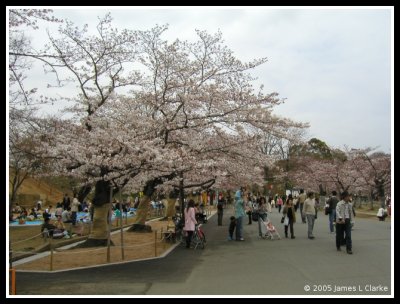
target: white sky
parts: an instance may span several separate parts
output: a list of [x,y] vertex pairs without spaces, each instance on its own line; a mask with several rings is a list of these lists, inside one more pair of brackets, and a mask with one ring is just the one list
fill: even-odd
[[[264,93],[278,92],[281,98],[287,98],[286,103],[276,108],[275,113],[298,121],[310,123],[309,137],[317,137],[333,147],[341,148],[345,145],[355,148],[376,147],[385,152],[391,152],[393,109],[393,72],[392,68],[393,54],[393,25],[391,21],[393,11],[391,7],[356,8],[293,8],[289,9],[265,7],[247,8],[240,7],[224,8],[134,8],[74,8],[60,9],[55,7],[53,12],[56,17],[69,19],[77,25],[88,24],[90,30],[95,30],[98,16],[103,16],[110,10],[114,26],[122,28],[147,30],[157,25],[169,24],[169,28],[164,37],[169,39],[192,40],[196,38],[195,29],[206,30],[213,34],[220,28],[227,46],[234,51],[235,56],[242,61],[248,61],[256,58],[267,57],[268,62],[251,71],[252,75],[259,77],[254,88],[264,83]],[[45,27],[29,33],[35,46],[41,44],[44,38]],[[43,70],[39,69],[31,80],[33,85],[46,82],[42,74]],[[58,25],[50,25],[49,31],[56,32]]]

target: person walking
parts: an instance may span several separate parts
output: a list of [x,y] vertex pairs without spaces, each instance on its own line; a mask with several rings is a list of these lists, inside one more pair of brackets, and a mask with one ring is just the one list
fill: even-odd
[[245,216],[245,204],[243,199],[243,195],[244,195],[242,188],[241,190],[237,190],[235,194],[235,208],[236,228],[236,241],[244,241],[243,234],[243,219]]
[[197,223],[195,216],[195,203],[193,199],[190,199],[184,212],[185,220],[184,230],[185,230],[187,234],[186,241],[186,248],[190,248],[190,246],[192,238],[195,228],[195,226]]
[[222,226],[223,211],[224,207],[224,201],[223,197],[220,197],[217,204],[217,208],[218,222],[218,226]]
[[332,191],[332,196],[328,199],[327,204],[328,206],[327,211],[329,218],[329,228],[331,233],[334,233],[334,223],[336,219],[336,208],[337,204],[339,201],[336,195],[337,195],[337,193],[336,191]]
[[231,216],[230,219],[230,223],[228,233],[229,231],[228,240],[231,241],[233,240],[233,234],[235,230],[236,224],[236,220],[235,216]]
[[295,212],[295,208],[293,204],[293,199],[292,194],[289,194],[288,198],[283,209],[282,214],[286,216],[288,220],[287,219],[287,224],[284,225],[285,229],[285,237],[288,238],[288,225],[290,228],[291,239],[295,238],[294,234],[294,230],[293,225],[296,221]]
[[271,195],[269,198],[271,206],[271,208],[275,208],[275,201],[273,197]]
[[278,209],[278,213],[282,212],[281,211],[282,205],[283,205],[283,201],[281,197],[282,196],[278,196],[276,204],[277,204]]
[[306,199],[306,194],[304,193],[304,189],[300,189],[300,193],[298,197],[298,202],[300,210],[300,214],[302,219],[302,223],[306,223],[306,217],[303,211],[304,207],[304,203]]
[[257,212],[258,212],[258,225],[259,237],[262,238],[263,236],[262,229],[261,229],[264,224],[263,222],[265,222],[267,218],[267,214],[268,210],[267,207],[266,200],[264,197],[260,197],[258,202],[259,204]]
[[248,216],[248,225],[250,225],[252,224],[252,220],[253,206],[250,196],[250,194],[246,195],[248,196],[244,196],[244,201],[246,212],[246,213]]
[[315,207],[314,193],[313,192],[309,192],[307,196],[307,199],[304,201],[303,212],[307,220],[308,226],[308,238],[310,239],[314,239],[313,230],[315,220],[315,216],[316,212]]
[[352,254],[351,224],[353,216],[352,206],[350,202],[350,196],[348,192],[344,191],[341,195],[341,201],[338,202],[336,208],[336,245],[337,251],[341,251],[341,242],[345,233],[346,250],[348,254]]

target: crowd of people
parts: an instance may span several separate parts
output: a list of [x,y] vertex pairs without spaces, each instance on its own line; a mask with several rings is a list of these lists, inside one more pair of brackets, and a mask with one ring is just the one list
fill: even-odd
[[[234,215],[230,217],[228,233],[228,240],[244,241],[244,230],[245,220],[248,219],[247,225],[252,225],[253,221],[258,222],[258,232],[259,238],[265,238],[265,231],[274,228],[267,215],[276,208],[279,213],[283,212],[281,221],[284,225],[285,238],[289,238],[290,232],[290,239],[295,239],[295,227],[297,210],[299,210],[301,223],[307,224],[307,237],[311,240],[315,239],[314,232],[314,225],[320,207],[318,197],[312,192],[305,193],[301,188],[299,194],[283,196],[278,195],[266,197],[259,194],[255,195],[243,187],[234,192]],[[80,203],[76,195],[71,200],[66,193],[62,201],[57,203],[55,210],[50,206],[44,209],[42,202],[38,201],[36,206],[28,211],[17,204],[13,212],[18,213],[17,220],[26,219],[33,220],[42,218],[44,222],[40,230],[52,231],[51,235],[65,235],[65,223],[71,223],[74,227],[77,222],[77,213],[81,211],[89,213],[90,220],[93,221],[93,214],[94,208],[91,202],[87,201]],[[328,217],[329,232],[336,234],[336,249],[341,252],[341,246],[346,246],[346,252],[352,255],[352,242],[351,233],[355,215],[356,216],[354,207],[351,201],[351,195],[345,191],[341,194],[339,199],[336,190],[332,192],[324,207],[325,213]],[[196,224],[207,222],[207,215],[204,209],[204,204],[195,203],[194,200],[184,200],[185,228],[189,243]],[[128,201],[121,202],[114,200],[112,205],[116,218],[121,216],[120,212],[127,213],[131,207],[138,207],[139,200],[137,198],[132,204]],[[231,199],[220,194],[217,201],[218,226],[222,226],[224,210]],[[387,207],[391,200],[379,209],[377,215],[380,221],[384,221],[388,214]],[[162,202],[158,203],[152,201],[151,208],[164,210],[165,206]],[[177,199],[176,209],[180,212],[180,205]],[[54,222],[50,222],[54,210]]]
[[[272,212],[272,208],[276,208],[279,214],[282,210],[282,217],[281,221],[284,225],[285,238],[289,238],[289,231],[291,239],[295,239],[295,228],[297,210],[300,210],[301,223],[307,224],[307,237],[311,240],[315,240],[314,231],[314,223],[318,216],[318,211],[321,207],[319,201],[319,197],[312,192],[305,193],[301,188],[299,195],[293,196],[290,194],[286,197],[278,196],[265,198],[264,196],[252,194],[243,187],[235,192],[234,201],[234,215],[229,218],[228,240],[244,241],[244,229],[245,221],[248,217],[247,225],[251,225],[253,221],[258,221],[258,233],[260,238],[264,238],[264,227],[268,228],[268,223],[272,228],[272,224],[268,218],[268,214]],[[349,255],[353,253],[352,238],[352,228],[354,224],[355,210],[352,201],[352,196],[346,191],[342,191],[339,199],[336,191],[333,190],[327,201],[324,209],[327,216],[328,214],[328,227],[330,232],[336,235],[335,241],[336,249],[341,252],[341,246],[346,246],[346,251]],[[221,226],[226,202],[223,198],[218,201],[217,207],[218,219],[218,225]],[[382,206],[378,211],[377,217],[380,221],[384,221],[388,214],[387,209]]]

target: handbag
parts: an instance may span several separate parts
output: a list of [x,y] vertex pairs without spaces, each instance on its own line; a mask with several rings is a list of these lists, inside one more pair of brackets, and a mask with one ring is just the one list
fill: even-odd
[[284,223],[285,217],[286,216],[282,216],[281,221],[281,223]]
[[289,218],[286,216],[285,215],[284,221],[284,225],[287,226],[289,225]]

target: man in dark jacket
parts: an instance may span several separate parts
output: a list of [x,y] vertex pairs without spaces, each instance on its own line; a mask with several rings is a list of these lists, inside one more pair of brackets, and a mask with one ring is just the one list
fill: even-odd
[[224,199],[221,197],[218,201],[217,208],[218,222],[218,226],[222,226],[223,211]]
[[332,196],[328,199],[327,203],[328,207],[329,223],[330,232],[332,233],[336,232],[334,230],[334,223],[336,219],[336,208],[337,204],[339,201],[336,195],[337,195],[337,193],[336,191],[332,191]]

